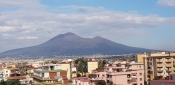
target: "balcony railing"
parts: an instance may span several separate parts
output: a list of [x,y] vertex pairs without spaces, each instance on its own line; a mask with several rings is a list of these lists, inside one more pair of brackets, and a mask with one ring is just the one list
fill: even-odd
[[171,67],[171,64],[166,64],[166,67]]
[[33,75],[33,77],[41,80],[57,80],[59,78],[54,78],[46,77],[48,78],[37,76],[38,75]]
[[152,71],[148,71],[148,75],[152,75],[153,72]]
[[157,70],[157,72],[162,73],[164,71],[162,70]]
[[156,59],[156,62],[162,62],[164,60],[162,59]]
[[138,79],[135,78],[131,79],[131,82],[137,82],[137,80]]
[[167,58],[166,63],[171,63],[171,61],[172,60],[168,59]]
[[170,59],[172,57],[167,56],[169,57],[165,57],[166,59]]
[[160,68],[162,67],[162,64],[157,64],[157,67]]

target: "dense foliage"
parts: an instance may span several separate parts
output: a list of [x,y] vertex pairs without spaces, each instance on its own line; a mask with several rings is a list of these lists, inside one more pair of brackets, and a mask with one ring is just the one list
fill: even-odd
[[154,80],[158,80],[162,78],[164,76],[156,76],[155,75]]
[[104,80],[100,80],[96,82],[96,85],[106,85],[106,82]]
[[87,66],[87,60],[86,60],[83,58],[77,58],[74,62],[74,66],[76,67],[77,71],[81,73],[83,75],[88,71]]
[[98,70],[100,70],[104,69],[105,64],[107,64],[107,61],[103,60],[100,60],[98,63]]
[[6,81],[2,80],[1,82],[0,80],[0,85],[21,85],[19,81],[20,80],[8,80]]

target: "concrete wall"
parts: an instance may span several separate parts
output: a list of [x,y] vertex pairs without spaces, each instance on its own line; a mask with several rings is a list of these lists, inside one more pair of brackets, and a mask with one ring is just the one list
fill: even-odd
[[88,61],[88,71],[91,75],[93,69],[94,71],[97,67],[98,69],[98,61]]
[[49,73],[47,72],[48,73],[44,73],[44,77],[47,78],[49,77]]
[[71,79],[71,72],[72,72],[70,67],[70,63],[62,63],[61,65],[61,69],[64,70],[68,71],[67,72],[67,78],[70,79]]
[[122,85],[128,85],[127,79],[127,75],[118,75],[116,76],[112,76],[112,80],[113,84],[116,84],[119,85],[117,84]]
[[146,55],[144,54],[138,54],[136,55],[137,59],[138,64],[139,63],[143,63],[143,57]]

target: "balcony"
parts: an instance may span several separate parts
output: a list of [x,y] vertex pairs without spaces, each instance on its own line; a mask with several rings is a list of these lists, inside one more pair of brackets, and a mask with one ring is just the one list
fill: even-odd
[[171,73],[171,70],[170,69],[165,72],[170,73]]
[[162,68],[162,64],[157,64],[158,69],[159,68]]
[[166,67],[171,67],[171,64],[166,64]]
[[112,76],[111,78],[109,77],[108,76],[107,80],[112,81]]
[[151,67],[149,70],[148,68],[148,71],[152,71]]
[[115,75],[122,74],[120,75],[125,74],[130,74],[130,72],[107,72],[107,75]]
[[169,56],[164,58],[169,59],[172,57]]
[[166,59],[166,63],[171,63],[171,60],[170,59]]
[[56,78],[52,78],[48,77],[46,78],[36,75],[32,76],[35,78],[43,81],[44,80],[58,80],[58,78],[54,77]]
[[133,78],[132,80],[131,78],[131,82],[137,82],[137,78]]
[[163,60],[161,59],[156,59],[157,64],[158,63],[162,63]]
[[148,75],[152,75],[153,72],[152,71],[148,71]]
[[157,70],[158,73],[162,73],[163,71],[159,69],[160,70]]

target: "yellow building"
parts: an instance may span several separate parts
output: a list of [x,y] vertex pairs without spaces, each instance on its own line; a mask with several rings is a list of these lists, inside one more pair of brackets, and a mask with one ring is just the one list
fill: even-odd
[[137,54],[136,56],[138,64],[139,63],[143,63],[144,62],[143,58],[145,57],[145,54]]
[[[146,81],[153,80],[155,76],[164,76],[164,77],[171,73],[175,73],[174,70],[175,72],[175,63],[174,65],[175,59],[175,52],[151,52],[148,54],[145,53],[141,55],[144,56],[143,59],[145,74],[145,79]],[[138,62],[141,61],[142,61],[142,60],[138,58],[139,59]]]
[[88,63],[88,73],[91,74],[92,72],[92,70],[94,70],[98,68],[98,61],[94,60],[89,60]]
[[67,72],[67,78],[70,79],[71,79],[72,70],[71,69],[71,62],[61,62],[60,65],[61,63],[61,68],[62,70],[66,70]]

